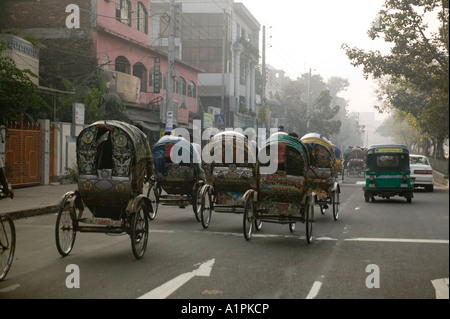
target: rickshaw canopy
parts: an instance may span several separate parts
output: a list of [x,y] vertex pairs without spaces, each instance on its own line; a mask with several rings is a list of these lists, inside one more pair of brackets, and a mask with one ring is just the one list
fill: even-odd
[[[142,131],[135,126],[121,121],[108,120],[106,121],[98,121],[88,126],[81,131],[77,138],[76,146],[77,158],[77,162],[79,174],[97,174],[96,169],[111,168],[113,176],[130,176],[133,167],[140,163],[152,162],[153,158],[147,137]],[[105,168],[105,163],[101,163],[103,155],[108,163]],[[109,156],[105,156],[106,152]]]
[[335,153],[331,142],[323,136],[317,133],[308,133],[301,138],[301,141],[306,144],[309,148],[311,159],[311,164],[318,167],[330,167],[334,166],[335,157]]
[[[158,172],[162,172],[164,169],[165,158],[171,158],[171,153],[174,146],[178,147],[178,154],[172,154],[178,156],[179,163],[189,164],[193,164],[197,167],[199,167],[201,163],[201,156],[195,146],[183,137],[170,135],[165,135],[154,145],[153,150],[154,159],[155,163],[155,167]],[[184,151],[189,157],[185,159]]]
[[[212,136],[207,146],[211,156],[213,157],[215,163],[228,163],[248,165],[248,164],[252,165],[256,163],[256,148],[244,134],[234,131],[223,131]],[[232,156],[232,158],[228,157]]]
[[[278,157],[277,155],[278,167],[281,170],[285,170],[288,175],[306,176],[307,170],[309,166],[309,155],[308,148],[301,140],[296,137],[291,136],[284,132],[278,132],[273,134],[272,134],[266,142],[265,146],[259,151],[259,159],[264,158],[265,154],[270,155],[270,148],[273,144],[278,147]],[[271,157],[271,161],[275,160],[275,159]]]

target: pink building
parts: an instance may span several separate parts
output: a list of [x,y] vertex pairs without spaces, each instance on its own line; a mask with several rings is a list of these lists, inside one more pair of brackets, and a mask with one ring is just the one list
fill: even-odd
[[[84,78],[101,66],[107,76],[114,80],[114,88],[121,93],[126,93],[131,120],[143,123],[145,128],[159,134],[159,128],[164,126],[164,101],[166,94],[164,79],[167,72],[167,54],[153,48],[149,40],[150,1],[145,0],[42,0],[37,2],[8,1],[0,3],[0,31],[18,30],[22,38],[34,38],[44,46],[40,50],[40,68],[41,86],[59,87],[63,78],[72,79],[77,77]],[[198,85],[198,73],[202,71],[177,59],[174,67],[177,73],[174,86],[174,124],[189,127],[189,118],[198,113],[197,91]]]

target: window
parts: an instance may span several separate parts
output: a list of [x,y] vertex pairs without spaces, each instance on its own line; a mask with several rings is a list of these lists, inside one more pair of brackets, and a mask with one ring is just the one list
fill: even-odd
[[131,5],[129,1],[130,0],[116,0],[116,19],[129,26],[131,26]]
[[177,86],[176,90],[177,94],[184,95],[185,97],[186,93],[186,80],[184,78],[180,77],[178,77],[177,82]]
[[128,59],[123,56],[118,56],[115,60],[115,69],[116,71],[125,73],[130,74],[131,68],[130,63],[128,60]]
[[379,167],[383,167],[390,168],[397,167],[399,164],[399,159],[397,155],[378,155],[377,158],[377,164]]
[[141,79],[141,92],[147,92],[147,70],[143,64],[139,62],[133,66],[133,75]]
[[188,97],[195,98],[196,98],[196,86],[194,82],[190,81],[188,85]]
[[138,1],[137,8],[137,30],[138,30],[145,33],[146,35],[148,32],[148,16],[147,11],[143,3],[139,2]]

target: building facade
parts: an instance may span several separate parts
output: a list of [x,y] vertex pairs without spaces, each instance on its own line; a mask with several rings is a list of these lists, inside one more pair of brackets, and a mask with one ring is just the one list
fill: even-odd
[[[152,139],[158,138],[165,119],[164,99],[167,93],[163,81],[163,75],[167,73],[168,63],[167,54],[153,48],[149,42],[150,24],[150,1],[138,0],[44,0],[40,1],[3,1],[0,5],[0,32],[16,32],[23,38],[32,38],[40,48],[39,63],[40,86],[61,88],[62,79],[89,78],[99,68],[103,69],[111,90],[116,90],[127,97],[127,110],[130,120],[140,125]],[[180,126],[189,126],[189,118],[198,114],[198,77],[199,69],[176,59],[174,68],[179,72],[174,89],[174,123]]]
[[[177,31],[175,37],[176,56],[185,62],[202,70],[198,79],[198,93],[201,105],[202,111],[209,114],[213,113],[224,115],[226,125],[230,125],[235,127],[250,126],[256,117],[258,100],[256,74],[259,63],[259,40],[260,24],[252,15],[242,3],[236,3],[232,0],[209,1],[205,0],[176,0]],[[161,51],[167,50],[168,44],[168,15],[170,2],[162,0],[153,0],[152,5],[150,43]]]

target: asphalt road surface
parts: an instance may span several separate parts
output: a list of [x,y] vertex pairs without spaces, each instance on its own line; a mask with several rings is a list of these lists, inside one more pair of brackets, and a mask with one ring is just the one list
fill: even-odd
[[[103,234],[77,233],[75,245],[69,256],[63,258],[58,254],[55,243],[56,214],[38,216],[16,220],[17,241],[15,259],[7,278],[0,283],[0,299],[135,299],[139,298],[191,300],[198,299],[210,302],[214,300],[237,300],[252,299],[256,305],[260,299],[270,305],[271,299],[423,299],[448,298],[449,256],[449,189],[435,188],[435,192],[415,191],[412,203],[408,204],[404,198],[394,197],[389,200],[380,199],[372,203],[365,203],[359,178],[347,176],[341,186],[339,219],[335,221],[329,208],[322,216],[316,206],[312,244],[308,244],[305,237],[305,225],[297,222],[295,231],[291,234],[288,225],[264,223],[261,230],[254,233],[249,242],[244,239],[242,214],[213,213],[210,226],[206,229],[195,219],[191,205],[183,209],[171,206],[160,206],[156,219],[151,222],[148,246],[143,260],[136,260],[132,253],[129,235],[114,236]],[[192,308],[194,303],[183,302],[176,311],[213,311],[209,309]],[[242,306],[231,304],[229,311]]]

